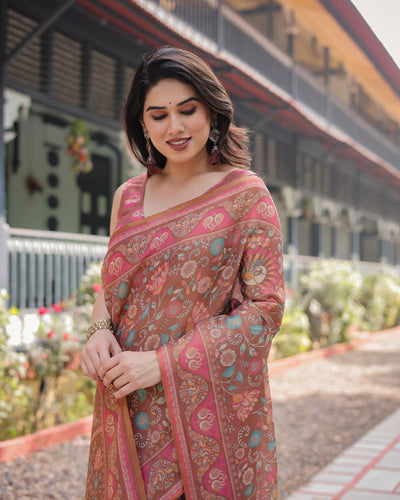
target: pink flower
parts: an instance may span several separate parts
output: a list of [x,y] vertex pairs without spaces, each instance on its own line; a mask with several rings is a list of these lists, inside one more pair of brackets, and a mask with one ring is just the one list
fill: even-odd
[[39,315],[43,315],[49,313],[50,311],[50,309],[46,307],[42,307],[38,309],[38,313]]
[[59,304],[54,304],[52,307],[54,311],[54,312],[58,313],[62,312],[62,306]]
[[101,285],[97,283],[94,283],[92,286],[93,290],[95,293],[99,293],[101,290]]
[[242,479],[243,483],[243,484],[248,485],[252,482],[254,474],[254,470],[253,469],[249,467],[244,471]]
[[222,366],[227,367],[232,366],[236,360],[236,352],[231,349],[226,349],[228,350],[223,351],[220,358],[220,362]]
[[178,315],[181,311],[181,305],[179,302],[175,301],[172,302],[171,301],[166,310],[166,314],[168,318],[171,318],[179,316]]
[[70,340],[71,336],[71,334],[69,333],[64,333],[62,338],[63,338],[64,341],[66,341]]
[[55,334],[56,333],[52,330],[51,330],[47,333],[47,337],[50,338],[52,338]]
[[236,417],[241,421],[245,421],[252,411],[258,399],[260,391],[256,389],[248,391],[247,389],[244,393],[238,393],[233,396],[233,400],[232,405],[236,412]]
[[249,364],[249,373],[254,376],[261,372],[263,368],[263,365],[260,359],[253,359]]

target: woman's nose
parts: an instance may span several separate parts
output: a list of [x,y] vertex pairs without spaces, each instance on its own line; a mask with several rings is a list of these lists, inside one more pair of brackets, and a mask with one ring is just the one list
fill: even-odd
[[175,134],[178,132],[182,132],[184,128],[181,120],[180,117],[174,114],[171,114],[169,120],[168,126],[168,130],[169,134]]

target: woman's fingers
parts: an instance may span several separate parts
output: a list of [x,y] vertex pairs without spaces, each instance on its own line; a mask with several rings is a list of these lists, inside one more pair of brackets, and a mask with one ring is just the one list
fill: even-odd
[[108,386],[113,383],[117,390],[113,395],[117,398],[127,395],[136,390],[153,386],[161,381],[161,375],[156,353],[156,351],[134,352],[126,351],[115,355],[105,362],[102,366],[102,377],[105,385]]
[[136,390],[132,383],[127,383],[118,390],[112,394],[117,399],[127,396]]
[[80,359],[80,361],[82,369],[83,374],[88,377],[92,379],[97,381],[99,379],[97,371],[94,367],[90,359],[90,358],[83,357],[81,352]]
[[84,374],[96,380],[102,380],[106,370],[105,368],[111,357],[121,351],[120,347],[112,332],[108,330],[99,330],[92,335],[85,346],[80,355],[80,358]]

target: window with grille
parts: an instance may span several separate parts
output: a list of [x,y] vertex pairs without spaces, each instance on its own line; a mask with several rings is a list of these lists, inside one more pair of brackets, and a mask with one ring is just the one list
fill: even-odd
[[[42,52],[42,39],[36,38],[30,43],[15,57],[11,61],[7,70],[7,76],[10,81],[22,87],[25,87],[37,92],[41,92],[41,85],[42,81],[41,74],[42,66],[41,62]],[[37,22],[23,15],[10,8],[7,13],[8,17],[8,25],[6,43],[6,49],[8,55],[37,27]]]
[[116,101],[115,103],[116,67],[116,61],[112,58],[95,50],[92,51],[91,66],[91,110],[98,114],[105,116],[111,119],[115,119]]
[[52,96],[59,100],[75,106],[79,107],[83,104],[82,91],[82,62],[82,45],[68,37],[56,32],[52,38],[52,65],[51,92]]
[[[8,84],[20,87],[22,91],[40,93],[51,96],[57,100],[77,108],[84,108],[100,116],[114,120],[118,120],[120,116],[123,89],[127,89],[134,73],[132,68],[124,66],[115,59],[93,48],[87,46],[56,30],[49,30],[42,35],[29,42],[17,56],[12,59],[7,69],[6,79]],[[36,21],[10,8],[8,9],[6,49],[8,55],[39,26]]]

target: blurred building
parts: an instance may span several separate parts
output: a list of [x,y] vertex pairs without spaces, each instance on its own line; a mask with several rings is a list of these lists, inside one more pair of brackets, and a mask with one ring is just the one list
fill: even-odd
[[[253,169],[263,176],[277,205],[283,229],[288,278],[295,280],[297,270],[314,258],[330,257],[351,260],[359,267],[380,269],[383,265],[400,266],[400,70],[349,0],[1,0],[0,23],[0,121],[3,125],[0,146],[0,260],[0,285],[9,288],[14,305],[33,307],[68,296],[90,260],[97,260],[104,254],[113,192],[123,180],[142,171],[126,153],[120,118],[124,94],[144,51],[167,44],[195,51],[212,66],[234,101],[236,122],[252,129]],[[93,170],[88,174],[73,172],[66,139],[77,117],[85,121],[90,135]]]

